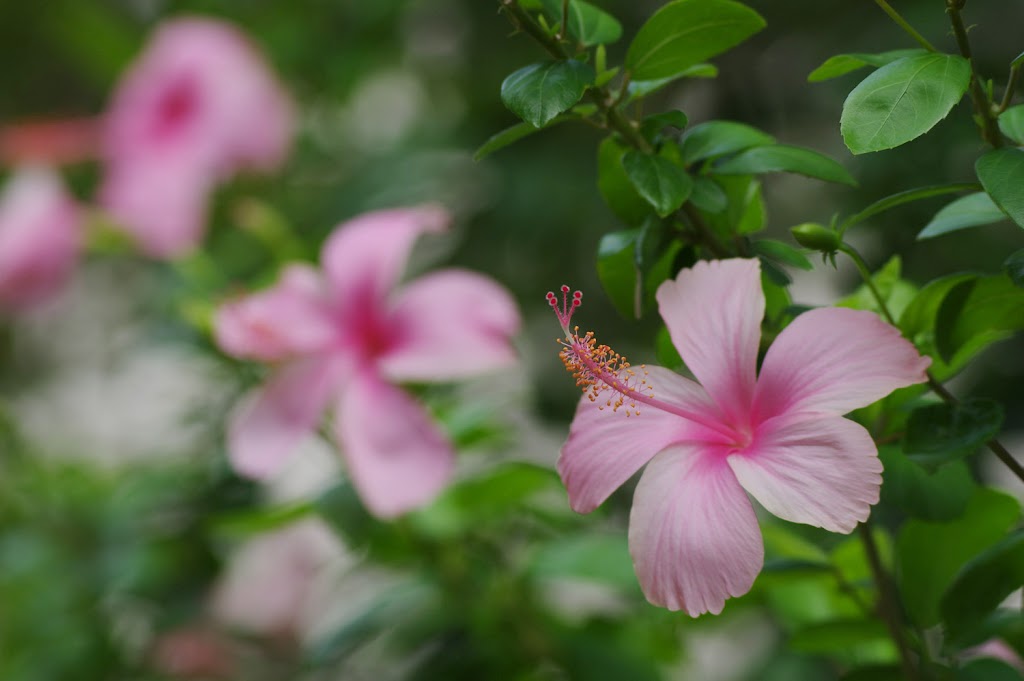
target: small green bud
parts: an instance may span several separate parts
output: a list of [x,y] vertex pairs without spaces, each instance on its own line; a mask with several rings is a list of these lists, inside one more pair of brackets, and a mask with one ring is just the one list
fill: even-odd
[[791,228],[794,239],[802,246],[825,253],[834,253],[839,249],[841,242],[839,234],[833,230],[816,223],[804,223]]

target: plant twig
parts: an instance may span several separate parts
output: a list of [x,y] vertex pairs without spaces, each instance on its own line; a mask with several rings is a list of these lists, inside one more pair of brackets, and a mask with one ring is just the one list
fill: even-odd
[[971,73],[969,89],[974,107],[979,118],[979,123],[984,141],[996,148],[1002,147],[1004,143],[1003,138],[993,114],[993,106],[983,87],[973,59],[966,28],[961,15],[961,10],[967,0],[946,0],[947,12],[949,14],[957,44],[961,54],[970,63]]
[[875,0],[876,4],[898,25],[909,35],[925,49],[931,52],[939,52],[927,39],[918,32],[893,8],[889,4],[886,0]]
[[858,533],[863,544],[870,568],[879,593],[879,613],[884,621],[898,650],[904,677],[907,681],[919,681],[921,677],[907,641],[902,624],[902,619],[890,578],[881,562],[877,546],[868,524],[862,523],[858,528]]
[[[898,326],[885,301],[872,280],[871,273],[863,259],[855,249],[845,243],[840,246],[839,250],[849,256],[857,268],[865,284],[878,304],[880,310],[887,321],[894,326]],[[1024,468],[997,438],[992,438],[986,442],[986,446],[1024,483]],[[959,404],[958,398],[946,389],[930,372],[926,372],[927,380],[930,389],[946,403],[954,406]]]
[[1009,106],[1015,92],[1017,82],[1020,72],[1020,66],[1015,64],[1011,67],[1004,95],[1000,104],[995,112],[997,116],[1005,111]]

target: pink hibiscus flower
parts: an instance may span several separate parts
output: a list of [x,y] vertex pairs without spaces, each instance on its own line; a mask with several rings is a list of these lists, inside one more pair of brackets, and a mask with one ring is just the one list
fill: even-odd
[[281,165],[288,150],[293,124],[293,105],[258,52],[237,29],[221,21],[193,18],[168,21],[158,29],[142,55],[122,78],[106,114],[102,146],[108,169],[100,194],[101,204],[135,237],[146,252],[157,257],[177,256],[193,248],[202,237],[208,195],[214,185],[242,169],[270,170]]
[[236,412],[229,427],[228,450],[236,471],[254,478],[272,476],[301,439],[316,427],[326,406],[334,404],[333,432],[341,447],[353,483],[371,513],[389,518],[429,502],[450,478],[454,461],[452,445],[420,404],[393,383],[405,381],[443,381],[466,377],[504,365],[516,358],[508,339],[519,327],[518,311],[508,293],[488,277],[451,268],[424,276],[397,291],[393,290],[415,239],[422,233],[442,231],[448,220],[446,213],[435,206],[367,213],[339,226],[327,241],[322,252],[323,275],[309,266],[289,266],[277,286],[222,306],[216,317],[216,339],[224,351],[235,356],[280,364],[271,379]]
[[52,171],[41,168],[17,170],[8,181],[0,198],[0,306],[8,309],[21,310],[41,302],[53,295],[66,283],[76,265],[80,243],[80,217],[77,205],[64,188],[59,177]]
[[756,365],[765,303],[757,260],[702,262],[661,285],[657,292],[658,307],[679,353],[700,384],[659,366],[632,368],[608,348],[569,329],[569,318],[581,299],[578,293],[558,310],[554,294],[547,294],[567,334],[562,357],[585,391],[557,465],[574,510],[589,513],[647,463],[635,492],[629,527],[630,550],[641,586],[649,602],[696,616],[705,612],[720,613],[727,598],[747,593],[763,564],[763,543],[748,493],[777,517],[847,534],[868,516],[879,495],[882,468],[874,442],[864,428],[840,415],[873,402],[895,389],[924,381],[929,362],[893,328],[869,312],[835,308],[814,309],[799,316],[781,333],[767,353],[758,376]]

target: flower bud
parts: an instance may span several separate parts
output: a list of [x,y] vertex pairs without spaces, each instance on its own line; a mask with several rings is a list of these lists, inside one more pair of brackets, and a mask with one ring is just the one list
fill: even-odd
[[790,229],[796,241],[802,246],[825,253],[833,253],[837,251],[842,243],[838,233],[833,230],[816,223],[803,223]]

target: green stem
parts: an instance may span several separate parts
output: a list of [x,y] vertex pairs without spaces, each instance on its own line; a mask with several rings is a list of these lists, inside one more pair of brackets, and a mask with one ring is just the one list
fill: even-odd
[[971,70],[971,78],[969,88],[973,104],[979,119],[979,125],[984,141],[995,148],[1002,147],[1004,143],[1003,138],[993,114],[993,105],[983,87],[973,59],[966,28],[961,15],[961,11],[967,0],[946,0],[947,12],[949,14],[957,44],[961,54],[969,62]]
[[858,532],[865,549],[871,571],[878,590],[879,598],[879,613],[882,617],[898,650],[904,677],[907,681],[919,681],[921,677],[909,647],[903,628],[900,611],[890,578],[881,562],[877,546],[870,528],[865,522],[858,526]]
[[1020,72],[1020,65],[1013,65],[1011,67],[1006,88],[1001,102],[996,111],[997,116],[1005,111],[1009,106],[1012,100],[1016,87],[1017,82]]
[[[884,299],[873,282],[870,271],[860,254],[845,242],[840,246],[839,250],[849,256],[856,266],[862,278],[878,305],[880,310],[887,321],[894,326],[898,326]],[[1011,471],[1024,483],[1024,467],[1010,453],[998,439],[992,438],[986,442],[986,445]],[[959,404],[958,398],[947,390],[931,373],[926,372],[927,380],[930,389],[944,401],[948,404],[955,406]]]
[[938,50],[925,38],[918,32],[893,8],[884,0],[875,0],[876,4],[898,25],[909,35],[925,49],[931,52],[938,52]]

